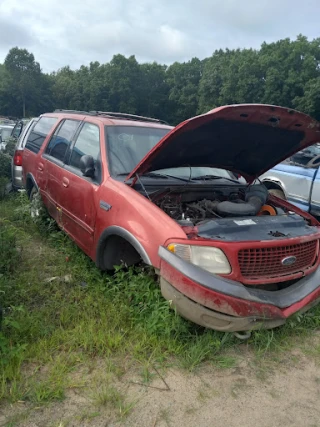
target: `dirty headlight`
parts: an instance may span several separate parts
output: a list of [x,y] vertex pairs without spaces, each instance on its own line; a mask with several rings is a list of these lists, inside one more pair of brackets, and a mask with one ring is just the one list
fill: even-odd
[[213,247],[201,246],[190,245],[176,244],[169,244],[167,248],[170,251],[186,261],[196,265],[212,273],[217,274],[227,274],[231,273],[231,267],[229,262],[226,256],[222,250],[218,248]]

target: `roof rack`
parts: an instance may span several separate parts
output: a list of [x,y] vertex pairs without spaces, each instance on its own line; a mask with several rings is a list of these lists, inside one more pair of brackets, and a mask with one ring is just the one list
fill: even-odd
[[120,119],[126,119],[140,121],[154,122],[157,123],[168,124],[166,121],[158,119],[142,116],[124,113],[116,112],[112,112],[94,111],[89,112],[98,115],[102,115]]
[[62,113],[71,114],[88,115],[95,115],[91,113],[86,111],[74,110],[59,109],[55,109],[54,113]]
[[156,123],[167,124],[168,126],[168,122],[158,119],[131,114],[114,112],[92,111],[88,111],[90,112],[84,111],[72,110],[58,109],[57,109],[53,112],[57,113],[76,114],[82,115],[99,116],[104,116],[112,118],[121,119],[125,120],[125,119],[138,121],[151,122]]

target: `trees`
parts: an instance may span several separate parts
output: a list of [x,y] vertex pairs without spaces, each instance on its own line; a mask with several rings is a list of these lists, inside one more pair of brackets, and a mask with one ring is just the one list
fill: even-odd
[[134,56],[127,57],[117,54],[107,63],[92,62],[73,71],[68,65],[50,74],[41,73],[40,65],[35,61],[33,54],[24,49],[14,48],[9,51],[4,64],[0,65],[0,114],[19,116],[27,114],[34,115],[57,108],[91,110],[117,111],[157,117],[176,124],[194,115],[205,112],[217,106],[236,103],[267,103],[281,105],[302,110],[320,119],[320,38],[309,41],[306,37],[299,35],[295,40],[285,39],[272,43],[263,43],[260,49],[216,50],[211,57],[202,60],[195,58],[183,63],[176,62],[168,66],[154,62],[139,64]]
[[171,118],[172,122],[176,124],[192,116],[196,115],[199,101],[198,89],[200,80],[202,76],[203,63],[198,58],[194,58],[187,62],[181,63],[176,62],[169,67],[166,74],[166,80],[169,87],[169,100],[172,104],[172,111]]
[[12,92],[21,103],[22,114],[24,118],[26,114],[26,102],[27,102],[35,98],[37,90],[37,84],[40,78],[41,72],[39,63],[35,62],[34,55],[26,50],[16,47],[11,49],[5,59],[5,66],[10,75],[10,84]]

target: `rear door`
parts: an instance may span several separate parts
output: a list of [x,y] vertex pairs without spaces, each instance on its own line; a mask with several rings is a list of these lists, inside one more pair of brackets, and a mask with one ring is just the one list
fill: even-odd
[[[98,196],[96,195],[99,191],[102,180],[101,151],[100,146],[100,129],[98,125],[86,121],[81,127],[76,137],[65,166],[62,172],[62,189],[60,203],[61,203],[63,224],[65,229],[85,252],[90,255],[92,249]],[[92,178],[84,177],[80,169],[80,160],[83,155],[89,155],[93,157],[95,164],[95,176]]]
[[51,216],[56,219],[59,225],[64,228],[63,218],[62,220],[61,200],[63,195],[64,185],[63,179],[64,175],[64,166],[65,160],[78,129],[82,120],[66,119],[61,121],[51,138],[46,148],[42,157],[46,162],[46,183],[45,196],[47,200],[47,207]]
[[44,142],[49,134],[51,133],[54,127],[58,121],[58,117],[52,117],[42,116],[33,128],[28,136],[23,154],[23,167],[25,179],[28,174],[33,176],[34,179],[39,187],[41,192],[44,197],[45,195],[46,176],[45,171],[45,160],[38,154],[40,151]]

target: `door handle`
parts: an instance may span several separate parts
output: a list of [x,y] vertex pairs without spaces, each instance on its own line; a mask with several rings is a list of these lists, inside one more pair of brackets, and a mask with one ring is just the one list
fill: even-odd
[[44,166],[43,163],[39,163],[38,165],[38,169],[39,171],[43,171]]
[[63,178],[62,183],[62,184],[66,189],[69,185],[69,180],[67,178]]

